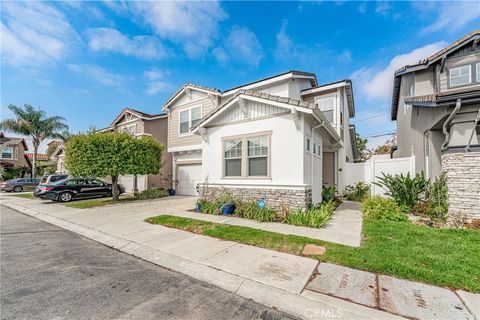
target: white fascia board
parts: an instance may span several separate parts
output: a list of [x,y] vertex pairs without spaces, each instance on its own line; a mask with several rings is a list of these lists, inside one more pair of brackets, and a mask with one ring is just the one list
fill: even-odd
[[343,87],[348,85],[349,84],[345,81],[343,81],[338,83],[337,83],[320,87],[308,89],[300,93],[301,96],[319,92],[325,91],[329,90]]
[[233,89],[223,92],[223,96],[227,96],[233,94],[239,90],[243,89],[244,90],[250,90],[250,89],[258,87],[276,83],[277,82],[285,80],[292,78],[313,79],[315,78],[312,76],[300,75],[296,75],[291,72],[280,76],[258,82],[253,83],[249,85],[241,86],[237,88]]
[[190,146],[176,147],[172,148],[168,148],[167,152],[178,152],[187,151],[198,150],[202,150],[203,146],[204,145],[192,145]]
[[199,88],[192,86],[186,85],[188,86],[183,87],[180,91],[178,91],[175,95],[167,104],[163,106],[163,109],[166,113],[166,109],[168,109],[171,104],[176,101],[181,94],[184,93],[186,88],[197,91],[209,94],[215,94],[213,95],[221,96],[221,93],[207,90]]

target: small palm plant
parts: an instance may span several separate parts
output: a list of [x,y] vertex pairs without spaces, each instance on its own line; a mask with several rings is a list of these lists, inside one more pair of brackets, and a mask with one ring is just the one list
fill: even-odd
[[382,173],[383,177],[377,177],[380,182],[372,182],[376,185],[381,187],[386,190],[386,195],[394,199],[397,204],[401,207],[408,208],[409,210],[418,203],[420,199],[425,193],[429,185],[429,181],[425,177],[423,171],[418,173],[412,178],[408,172],[406,176],[402,174],[398,175],[387,175]]
[[68,131],[68,127],[64,118],[59,116],[46,117],[46,113],[44,111],[35,109],[30,105],[26,105],[22,108],[14,105],[9,105],[8,108],[14,115],[16,119],[6,119],[0,122],[0,128],[13,133],[30,136],[32,140],[33,148],[32,177],[36,177],[36,168],[38,148],[43,140],[50,138],[54,139],[57,138],[62,139],[66,138],[61,134]]

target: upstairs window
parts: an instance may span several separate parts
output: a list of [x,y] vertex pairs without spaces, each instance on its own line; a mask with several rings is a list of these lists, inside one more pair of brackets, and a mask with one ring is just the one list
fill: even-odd
[[1,151],[1,158],[4,159],[13,159],[13,147],[4,147]]
[[450,85],[451,87],[458,86],[466,85],[471,83],[472,82],[471,75],[471,65],[467,65],[463,66],[457,67],[449,69],[449,79]]
[[335,105],[336,95],[329,95],[331,96],[319,97],[315,98],[315,102],[326,118],[330,123],[334,123],[334,115]]
[[122,128],[122,132],[127,133],[131,135],[135,135],[137,132],[136,124],[134,124],[132,125],[126,126]]
[[480,83],[480,63],[477,63],[476,66],[476,79],[477,83]]
[[196,125],[201,121],[202,114],[201,110],[201,106],[196,107],[192,108],[186,110],[180,111],[180,134],[185,134],[189,133],[191,128]]

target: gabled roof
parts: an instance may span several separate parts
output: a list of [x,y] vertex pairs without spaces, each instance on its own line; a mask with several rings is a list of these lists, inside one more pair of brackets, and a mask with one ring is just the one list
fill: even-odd
[[349,112],[349,117],[351,118],[355,116],[355,105],[354,101],[352,81],[349,79],[341,80],[317,86],[310,88],[303,89],[300,94],[302,95],[306,95],[324,91],[333,89],[341,87],[345,87],[347,96],[347,104]]
[[57,140],[53,140],[51,141],[46,145],[50,146],[52,145],[57,146],[63,143],[62,141]]
[[51,159],[59,155],[60,152],[64,151],[65,147],[64,144],[61,144],[57,146],[57,147],[51,155],[50,158]]
[[296,110],[303,112],[307,112],[319,116],[324,123],[324,127],[337,142],[341,139],[330,123],[320,111],[315,103],[277,96],[264,93],[256,92],[252,90],[248,90],[240,89],[233,97],[223,104],[209,113],[195,126],[190,130],[195,134],[199,128],[205,125],[209,122],[218,114],[227,109],[238,99],[243,98],[248,100],[259,101],[268,104],[272,104],[285,107],[289,109]]
[[450,54],[456,51],[460,48],[465,46],[472,42],[475,44],[476,42],[477,50],[480,48],[480,29],[478,29],[473,31],[461,38],[452,43],[441,50],[433,54],[429,57],[425,59],[420,61],[416,64],[411,65],[407,65],[395,71],[394,76],[394,80],[392,98],[391,117],[392,121],[395,121],[397,117],[401,80],[401,76],[407,73],[414,72],[414,71],[423,70],[447,57]]
[[16,137],[8,137],[3,134],[3,132],[0,132],[0,146],[14,146],[20,144],[22,144],[24,148],[24,150],[28,150],[28,146],[26,143],[25,139]]
[[316,74],[308,72],[301,71],[296,70],[292,70],[285,72],[271,76],[258,80],[238,86],[224,90],[222,94],[227,95],[232,91],[234,91],[241,88],[245,88],[247,90],[249,89],[244,87],[247,87],[253,85],[260,85],[262,81],[263,82],[266,82],[270,80],[274,80],[275,78],[279,78],[284,76],[289,75],[292,77],[302,77],[311,78],[312,84],[312,86],[316,86],[317,84]]
[[163,110],[168,109],[171,103],[177,99],[180,95],[188,89],[191,89],[203,92],[210,93],[217,95],[221,95],[221,91],[215,88],[212,88],[196,84],[190,83],[186,83],[178,90],[166,101],[164,105]]
[[127,113],[129,113],[138,117],[143,120],[152,120],[162,118],[168,116],[164,113],[160,114],[150,114],[130,108],[124,108],[117,116],[112,123],[111,126],[100,130],[101,131],[108,131],[110,127],[112,127],[118,123],[123,116]]

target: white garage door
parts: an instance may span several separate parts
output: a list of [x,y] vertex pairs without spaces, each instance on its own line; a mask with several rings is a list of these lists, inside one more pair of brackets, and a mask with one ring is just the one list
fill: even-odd
[[190,165],[179,165],[177,171],[178,182],[177,191],[178,195],[191,195],[195,196],[198,195],[196,189],[196,185],[202,182],[202,169],[201,164],[194,164]]
[[[131,193],[133,192],[134,182],[134,175],[125,175],[123,176],[119,176],[119,184],[122,184],[125,188],[125,192],[127,193]],[[139,192],[145,190],[146,180],[146,176],[144,175],[138,175],[137,178],[137,188]]]

